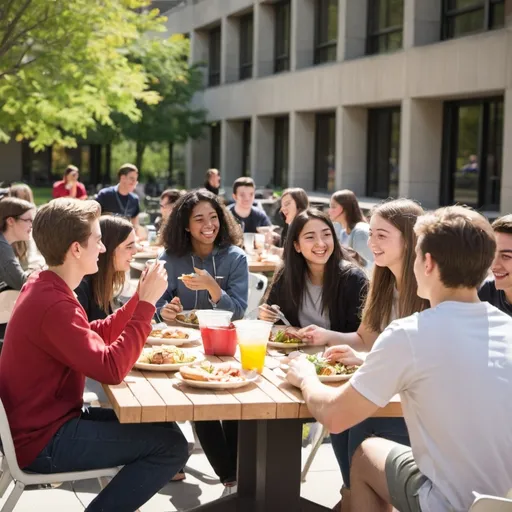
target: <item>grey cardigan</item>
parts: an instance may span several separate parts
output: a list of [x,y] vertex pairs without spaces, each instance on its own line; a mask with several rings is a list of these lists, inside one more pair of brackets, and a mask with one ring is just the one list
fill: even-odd
[[20,290],[28,277],[29,273],[23,270],[17,257],[11,245],[7,241],[1,232],[0,235],[0,292],[6,289]]

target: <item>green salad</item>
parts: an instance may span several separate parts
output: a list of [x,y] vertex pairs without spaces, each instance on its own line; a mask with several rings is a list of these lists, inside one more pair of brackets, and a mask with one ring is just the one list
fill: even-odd
[[322,354],[315,354],[313,355],[307,355],[306,357],[310,362],[314,364],[316,371],[317,375],[323,376],[342,375],[350,375],[354,373],[359,368],[356,366],[346,366],[341,363],[331,363],[326,359],[322,357]]

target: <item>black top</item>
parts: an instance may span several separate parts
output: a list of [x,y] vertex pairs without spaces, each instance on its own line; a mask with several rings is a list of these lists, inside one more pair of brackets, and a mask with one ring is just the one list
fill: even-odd
[[505,294],[503,290],[497,290],[495,286],[495,282],[492,280],[485,282],[480,289],[478,294],[481,301],[486,301],[488,302],[508,315],[512,317],[512,305],[507,300]]
[[85,276],[80,284],[75,290],[78,300],[86,312],[89,322],[96,320],[101,320],[112,314],[112,310],[109,306],[109,311],[105,312],[94,300],[91,282],[92,276]]
[[[339,287],[339,293],[337,298],[333,303],[329,305],[329,315],[332,331],[348,333],[357,331],[361,321],[361,314],[367,290],[368,281],[365,272],[357,267],[348,267],[343,273]],[[282,285],[282,278],[274,282],[268,296],[266,303],[270,305],[274,304],[279,305],[281,310],[285,316],[294,327],[306,327],[299,324],[298,312],[287,298]]]
[[228,207],[229,210],[235,218],[239,223],[243,229],[244,233],[257,233],[257,227],[266,226],[270,226],[271,224],[270,220],[264,211],[254,207],[251,208],[251,211],[248,217],[242,217],[237,214],[235,210],[235,205],[233,204]]
[[218,187],[214,187],[208,182],[210,181],[206,181],[204,184],[204,188],[216,195],[219,195],[220,188]]
[[125,217],[130,219],[138,216],[140,211],[139,199],[137,195],[133,193],[129,193],[128,195],[123,195],[118,192],[118,186],[113,186],[102,189],[96,197],[96,201],[101,205],[102,214],[108,213]]

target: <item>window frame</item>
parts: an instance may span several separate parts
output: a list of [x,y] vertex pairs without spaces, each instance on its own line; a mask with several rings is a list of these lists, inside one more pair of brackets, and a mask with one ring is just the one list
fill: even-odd
[[[208,40],[209,44],[208,51],[208,86],[212,87],[220,85],[221,81],[222,54],[221,47],[221,40],[222,34],[220,25],[211,29],[208,33]],[[217,64],[218,60],[218,67],[213,67],[212,63]]]
[[[397,51],[398,49],[389,50],[389,35],[397,33],[401,33],[402,41],[402,50],[403,48],[403,32],[404,24],[403,15],[401,25],[391,25],[384,28],[378,28],[380,2],[389,2],[389,0],[368,0],[367,9],[367,26],[366,49],[366,55],[377,55]],[[379,47],[379,43],[382,38],[385,38],[387,42],[385,51],[380,51]],[[385,10],[388,14],[390,6],[388,4]],[[402,4],[402,10],[404,13],[404,1]]]
[[[442,12],[441,35],[441,40],[448,40],[473,35],[478,33],[495,29],[502,28],[504,25],[496,25],[495,20],[495,14],[496,6],[505,4],[505,0],[475,0],[473,4],[460,8],[452,8],[450,4],[450,0],[442,0]],[[483,11],[483,21],[481,29],[469,32],[459,35],[454,35],[454,20],[461,16],[479,11]]]
[[[338,20],[339,6],[338,0],[316,0],[315,9],[314,47],[314,65],[324,64],[331,62],[336,62],[337,58],[337,47],[339,32]],[[336,4],[336,38],[328,40],[329,10],[331,3]],[[326,17],[327,21],[326,27],[327,33],[321,35],[322,23],[324,16]],[[327,58],[330,49],[334,48],[334,58]],[[323,37],[325,34],[325,41]]]
[[[385,142],[388,148],[388,162],[391,157],[393,122],[393,115],[398,113],[400,122],[399,129],[398,159],[397,164],[398,169],[397,186],[397,196],[399,195],[400,173],[400,152],[401,122],[401,105],[397,105],[389,107],[369,109],[368,114],[366,173],[366,196],[384,199],[391,197],[391,166],[388,167],[387,180],[387,191],[381,194],[378,188],[378,182],[377,177],[380,173],[379,162],[379,153],[378,146],[383,143],[379,136],[385,133],[389,137]],[[389,116],[387,121],[388,125],[386,130],[380,130],[380,121],[376,116]]]
[[[458,148],[459,108],[469,106],[483,106],[482,121],[479,132],[478,149],[477,153],[480,171],[478,181],[477,204],[469,205],[478,208],[484,208],[499,211],[503,172],[504,124],[504,109],[505,103],[504,96],[499,96],[450,101],[445,102],[443,108],[443,124],[441,168],[441,175],[439,197],[440,204],[446,206],[454,203],[455,197],[455,179],[453,170],[456,166]],[[502,149],[499,158],[499,187],[497,193],[497,202],[491,203],[486,203],[488,192],[488,159],[490,147],[488,136],[497,129],[496,125],[490,126],[491,120],[491,109],[500,103],[502,107],[503,123],[501,127],[501,144],[495,144]]]
[[[282,116],[274,118],[274,153],[273,176],[273,183],[274,187],[284,189],[288,187],[289,157],[289,130],[290,124],[289,115]],[[283,173],[284,169],[287,172],[285,177]]]
[[210,168],[220,169],[221,160],[221,140],[222,126],[220,121],[210,124]]
[[[245,80],[253,77],[254,49],[254,15],[252,11],[239,18],[239,32],[240,36],[239,57],[239,80]],[[250,29],[250,36],[247,35]]]
[[[325,186],[321,186],[319,174],[322,163],[322,160],[326,158],[328,151],[321,155],[320,150],[321,146],[328,148],[330,142],[329,123],[332,121],[334,125],[333,148],[332,153],[334,157],[334,171],[336,168],[336,111],[332,111],[328,112],[323,112],[315,114],[315,140],[314,163],[314,191],[333,193],[336,185],[334,183],[333,190],[329,190],[329,175],[327,170],[326,182]],[[322,122],[326,122],[326,129],[320,126]]]
[[252,173],[251,166],[251,145],[252,139],[251,126],[252,124],[251,119],[244,119],[242,122],[242,145],[241,176],[250,177]]
[[[274,46],[274,73],[289,71],[290,67],[290,54],[291,32],[291,0],[285,0],[274,5],[275,23]],[[279,54],[280,41],[284,48],[288,49]],[[288,39],[286,42],[286,26],[287,25]]]

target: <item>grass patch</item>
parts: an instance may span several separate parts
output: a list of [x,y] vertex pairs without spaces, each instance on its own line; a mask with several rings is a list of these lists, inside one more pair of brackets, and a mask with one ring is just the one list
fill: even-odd
[[40,206],[48,202],[52,199],[52,187],[33,187],[34,201],[36,206]]

